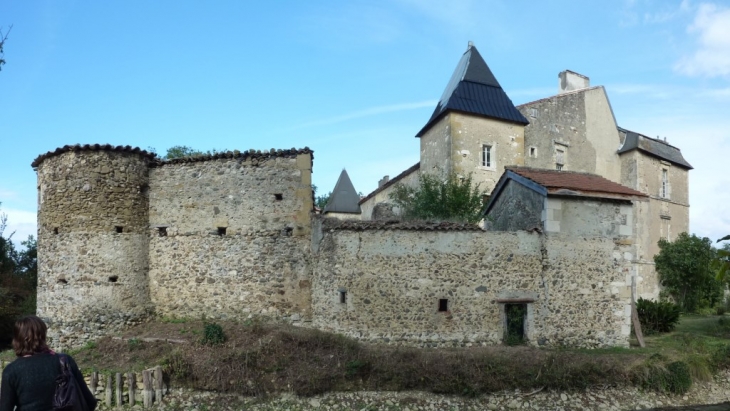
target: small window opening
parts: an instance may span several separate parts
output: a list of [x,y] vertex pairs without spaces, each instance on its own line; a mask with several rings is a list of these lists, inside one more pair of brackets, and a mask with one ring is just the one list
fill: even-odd
[[441,312],[447,312],[448,310],[448,299],[439,299],[439,304],[438,311]]
[[275,195],[274,193],[275,200],[278,201],[284,200],[283,199],[283,194],[281,193],[276,193]]
[[492,146],[490,145],[483,145],[482,148],[482,164],[480,164],[484,167],[492,167],[493,163],[492,158]]
[[345,304],[347,301],[347,292],[345,291],[340,291],[339,294],[339,300],[340,304]]
[[217,230],[217,232],[219,236],[223,236],[226,235],[227,228],[225,227],[218,227]]
[[530,157],[535,158],[536,156],[536,148],[534,147],[530,147],[529,154]]
[[64,278],[58,278],[57,281],[58,284],[66,284],[69,282]]
[[167,227],[158,227],[158,234],[160,237],[164,237],[167,236]]
[[115,226],[115,229],[116,233],[123,233],[123,226]]
[[118,280],[118,276],[115,275],[113,276],[108,277],[108,281],[114,283],[116,283]]
[[504,308],[505,312],[505,324],[504,343],[507,345],[518,345],[525,342],[525,327],[527,312],[527,304],[522,303],[520,304],[505,304]]
[[563,165],[561,164],[556,164],[556,170],[561,171],[563,169]]
[[530,117],[535,118],[539,117],[538,116],[538,110],[535,108],[531,108],[530,111]]
[[54,227],[56,228],[53,228],[53,233],[54,235],[58,235],[59,231],[58,227]]
[[663,198],[668,198],[668,189],[667,191],[668,185],[668,178],[667,171],[666,169],[662,169],[662,174],[661,191],[660,196]]

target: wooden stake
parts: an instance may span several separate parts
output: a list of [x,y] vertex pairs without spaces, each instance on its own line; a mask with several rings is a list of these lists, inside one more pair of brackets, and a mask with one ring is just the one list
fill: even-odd
[[162,404],[163,392],[163,377],[162,370],[161,366],[156,366],[154,370],[155,382],[155,399],[161,407]]
[[150,408],[152,404],[152,395],[153,395],[151,370],[145,370],[142,372],[143,376],[143,408]]
[[641,326],[635,302],[635,288],[636,284],[635,280],[635,276],[632,276],[631,295],[631,312],[632,322],[634,326],[635,334],[641,348],[645,348],[645,343],[643,337]]
[[127,374],[128,391],[128,395],[129,405],[134,407],[136,399],[135,400],[136,381],[135,373],[131,372]]
[[123,403],[123,391],[122,386],[123,388],[122,374],[120,373],[116,373],[115,378],[115,402],[117,407],[121,407]]
[[112,376],[110,373],[107,378],[107,381],[105,389],[105,403],[107,407],[111,407],[112,405],[112,396],[113,392],[112,383]]
[[99,376],[97,371],[93,371],[91,375],[90,385],[90,389],[95,398],[96,397],[98,385],[98,380]]

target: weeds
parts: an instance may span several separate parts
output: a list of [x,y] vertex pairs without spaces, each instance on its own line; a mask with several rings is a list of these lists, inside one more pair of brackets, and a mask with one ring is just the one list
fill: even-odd
[[203,331],[203,335],[201,343],[205,345],[218,345],[223,343],[226,341],[226,337],[222,328],[219,324],[215,323],[205,323]]

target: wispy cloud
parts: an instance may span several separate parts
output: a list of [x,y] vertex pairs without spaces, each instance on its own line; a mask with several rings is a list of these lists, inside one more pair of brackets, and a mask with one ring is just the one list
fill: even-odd
[[697,47],[693,54],[684,57],[676,64],[675,69],[679,72],[691,76],[705,76],[709,77],[730,76],[730,8],[722,7],[712,3],[703,3],[698,8],[693,22],[687,29],[687,33],[696,35],[697,41]]
[[431,107],[435,107],[438,101],[436,100],[428,100],[418,102],[379,106],[369,108],[333,117],[315,120],[298,125],[291,129],[297,129],[334,124],[344,122],[355,119],[380,115],[383,114],[403,111]]
[[20,242],[26,240],[30,234],[36,236],[37,230],[37,216],[35,212],[9,208],[4,208],[0,210],[0,215],[5,214],[7,217],[7,226],[2,234],[6,238],[12,234],[12,240],[16,247],[21,247]]

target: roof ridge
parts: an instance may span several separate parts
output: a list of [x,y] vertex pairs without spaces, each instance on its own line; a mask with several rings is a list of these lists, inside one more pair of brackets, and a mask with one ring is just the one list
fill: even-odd
[[583,92],[600,88],[604,88],[604,85],[596,85],[598,86],[593,86],[565,92],[542,98],[528,102],[520,104],[515,107],[519,108],[536,103],[554,98],[559,97],[576,94]]

